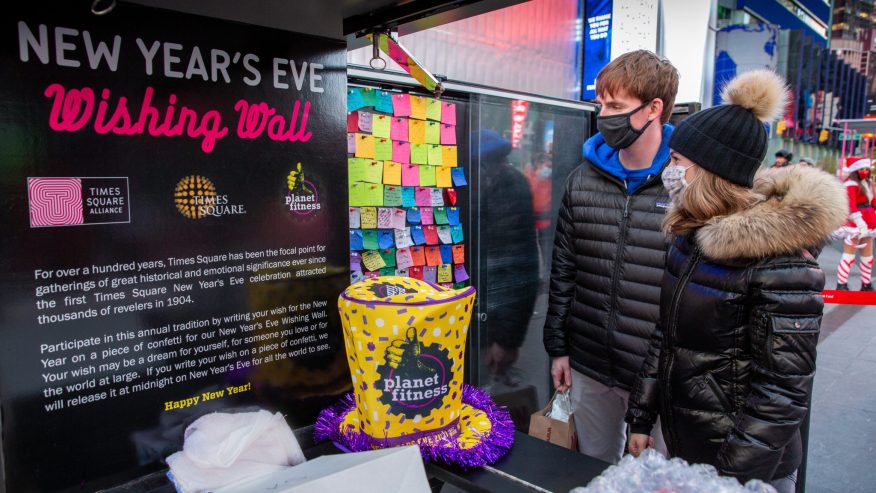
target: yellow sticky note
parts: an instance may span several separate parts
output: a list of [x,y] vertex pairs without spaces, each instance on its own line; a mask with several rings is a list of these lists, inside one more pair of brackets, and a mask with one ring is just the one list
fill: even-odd
[[426,119],[431,120],[436,122],[441,120],[441,102],[436,99],[426,99]]
[[438,266],[437,278],[437,282],[441,283],[448,282],[452,282],[452,273],[450,264],[442,264]]
[[410,117],[414,119],[426,120],[426,98],[412,95],[410,98],[411,109],[411,113]]
[[381,161],[367,160],[365,166],[364,181],[371,183],[382,183],[383,173],[383,164]]
[[436,186],[440,188],[448,188],[453,186],[452,181],[451,169],[448,167],[442,166],[436,168]]
[[440,144],[440,130],[441,124],[438,122],[428,121],[430,122],[426,122],[425,143],[430,144]]
[[436,185],[436,175],[435,166],[427,165],[425,166],[420,166],[419,170],[420,184],[418,184],[422,187],[432,187]]
[[425,143],[426,137],[426,122],[421,120],[410,119],[408,123],[409,123],[409,138],[411,143],[420,144]]
[[368,184],[361,182],[349,182],[349,205],[355,207],[366,205],[365,188]]
[[428,164],[435,166],[441,166],[443,157],[442,146],[438,145],[427,145],[428,149]]
[[449,146],[445,145],[441,146],[442,160],[442,166],[456,167],[458,165],[457,146]]
[[376,137],[388,139],[390,138],[390,125],[392,120],[390,116],[377,113],[372,114],[372,135]]
[[401,164],[391,161],[385,161],[383,167],[383,183],[393,185],[401,185],[401,178],[402,168]]
[[360,207],[360,223],[362,229],[377,229],[377,211],[375,207]]
[[362,261],[368,271],[375,271],[386,266],[385,262],[377,250],[367,250],[362,253]]
[[355,157],[368,158],[374,158],[375,149],[373,136],[365,134],[356,134],[355,140],[356,144]]

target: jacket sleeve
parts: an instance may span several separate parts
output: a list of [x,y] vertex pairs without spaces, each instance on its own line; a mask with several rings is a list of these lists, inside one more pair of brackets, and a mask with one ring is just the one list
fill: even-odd
[[662,327],[658,323],[651,335],[650,346],[648,352],[630,393],[625,420],[629,425],[632,433],[650,434],[659,413],[660,392],[658,382],[658,371],[663,341]]
[[575,272],[574,253],[572,245],[574,232],[573,227],[571,197],[571,184],[576,175],[574,171],[567,181],[566,186],[558,216],[555,236],[550,280],[548,309],[543,334],[543,339],[546,351],[553,358],[568,355],[566,340],[565,323],[573,300],[575,287]]
[[772,480],[786,446],[795,437],[808,411],[815,370],[816,351],[823,308],[823,300],[820,293],[824,285],[824,274],[814,261],[801,259],[790,259],[752,270],[749,293],[754,304],[749,323],[749,343],[752,357],[750,391],[736,417],[734,425],[718,453],[716,465],[721,474],[735,477],[743,482],[751,479]]

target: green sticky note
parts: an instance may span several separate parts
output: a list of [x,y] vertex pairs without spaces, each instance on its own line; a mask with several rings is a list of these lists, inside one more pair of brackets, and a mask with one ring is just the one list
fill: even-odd
[[420,185],[422,187],[431,187],[436,185],[436,175],[435,166],[425,165],[419,167]]
[[385,138],[375,138],[375,159],[382,161],[388,161],[392,159],[392,142],[388,136]]
[[376,137],[390,139],[390,125],[392,120],[390,116],[377,113],[372,114],[372,134]]
[[364,183],[365,191],[365,201],[364,206],[383,206],[383,200],[384,192],[382,184]]
[[382,183],[383,177],[383,162],[366,159],[365,164],[364,181],[371,183]]
[[410,147],[411,149],[411,164],[428,164],[428,155],[427,157],[428,150],[428,146],[425,144],[419,144],[411,143]]
[[425,142],[428,144],[440,144],[440,130],[441,124],[437,122],[428,121],[426,125],[426,131]]
[[444,207],[437,207],[433,209],[434,223],[440,225],[444,225],[449,224],[448,216]]
[[396,267],[396,249],[394,248],[385,249],[379,250],[379,253],[387,267]]
[[401,186],[393,185],[384,185],[384,189],[383,206],[402,206],[402,195]]
[[441,166],[443,161],[442,162],[442,158],[443,154],[441,145],[437,145],[427,144],[428,148],[428,164],[435,166]]
[[378,91],[371,88],[362,88],[362,95],[365,106],[376,106],[378,102]]
[[362,230],[363,240],[363,248],[366,250],[374,250],[378,249],[378,230]]
[[382,268],[378,271],[380,272],[380,276],[395,276],[397,273],[395,268],[389,267],[385,267],[387,268]]
[[365,189],[368,184],[360,182],[351,182],[349,185],[349,205],[354,207],[358,207],[368,205],[365,193]]
[[441,102],[436,99],[426,99],[426,120],[441,121]]
[[369,160],[361,158],[348,158],[348,174],[349,176],[348,181],[351,183],[365,181],[366,166]]

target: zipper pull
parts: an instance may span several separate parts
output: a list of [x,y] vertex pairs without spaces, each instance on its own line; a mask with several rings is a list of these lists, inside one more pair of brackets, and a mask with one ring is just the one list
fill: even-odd
[[623,213],[623,218],[626,219],[630,218],[631,213],[629,209],[630,201],[632,197],[628,197],[625,203],[625,205]]

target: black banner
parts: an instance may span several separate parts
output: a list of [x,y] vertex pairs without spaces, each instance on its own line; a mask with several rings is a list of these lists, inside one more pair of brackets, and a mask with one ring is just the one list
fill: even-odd
[[93,490],[161,467],[163,458],[181,448],[183,428],[197,417],[213,411],[261,407],[286,414],[293,425],[305,425],[349,386],[335,303],[348,278],[345,118],[345,47],[343,42],[121,3],[107,16],[91,15],[90,1],[12,4],[0,23],[0,216],[4,230],[0,244],[0,395],[5,480],[8,491]]

